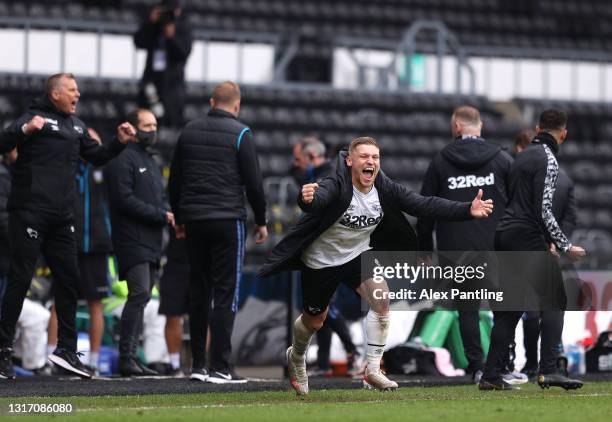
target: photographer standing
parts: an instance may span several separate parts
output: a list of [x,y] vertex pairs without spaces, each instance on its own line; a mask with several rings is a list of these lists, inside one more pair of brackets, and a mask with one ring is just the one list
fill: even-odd
[[185,97],[185,85],[184,68],[191,51],[192,39],[191,30],[183,15],[180,0],[162,0],[160,4],[152,8],[147,20],[142,23],[134,36],[135,47],[148,50],[145,68],[140,87],[139,100],[139,106],[152,110],[157,117],[162,120],[164,124],[174,127],[180,127],[183,123],[183,112]]

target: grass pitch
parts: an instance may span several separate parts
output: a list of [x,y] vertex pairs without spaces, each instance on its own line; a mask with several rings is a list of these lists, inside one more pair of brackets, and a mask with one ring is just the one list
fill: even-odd
[[[304,399],[299,398],[291,391],[151,395],[125,396],[30,398],[0,398],[2,420],[24,421],[45,419],[77,421],[155,421],[159,420],[238,421],[254,422],[259,421],[373,421],[499,421],[590,421],[610,421],[612,417],[612,382],[587,383],[582,389],[567,392],[560,389],[542,390],[535,384],[524,385],[520,391],[504,392],[481,392],[474,386],[436,387],[412,387],[384,393],[366,390],[327,390],[313,391]],[[10,403],[69,403],[77,409],[70,415],[31,415],[9,416],[8,409]]]

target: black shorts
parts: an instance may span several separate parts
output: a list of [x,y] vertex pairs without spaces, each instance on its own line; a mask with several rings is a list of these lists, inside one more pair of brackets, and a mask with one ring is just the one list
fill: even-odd
[[79,283],[79,298],[89,300],[100,300],[110,295],[110,287],[108,275],[108,255],[101,253],[93,253],[89,254],[78,254],[78,262],[80,274]]
[[329,304],[332,297],[341,283],[345,284],[352,289],[355,290],[359,287],[362,281],[361,268],[361,255],[342,265],[333,267],[328,267],[320,269],[314,269],[304,266],[301,275],[301,280],[303,311],[310,315],[317,315],[323,313]]
[[171,258],[170,258],[164,267],[163,274],[160,281],[160,305],[158,313],[162,315],[171,316],[181,316],[188,313],[189,303],[190,265]]

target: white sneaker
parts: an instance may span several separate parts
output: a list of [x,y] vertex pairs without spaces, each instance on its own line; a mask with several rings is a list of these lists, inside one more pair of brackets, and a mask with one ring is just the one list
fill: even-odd
[[291,385],[298,395],[304,395],[308,394],[309,390],[308,383],[308,376],[306,370],[306,364],[304,359],[297,362],[293,359],[292,354],[292,347],[289,347],[286,352],[286,356],[287,360],[289,376]]
[[527,383],[529,379],[527,375],[520,372],[516,370],[515,370],[511,372],[506,372],[502,373],[502,379],[507,383],[511,385],[518,385]]
[[394,381],[388,379],[380,370],[371,371],[366,367],[365,375],[363,381],[364,388],[372,389],[376,389],[382,391],[389,391],[394,390],[398,388],[398,384]]

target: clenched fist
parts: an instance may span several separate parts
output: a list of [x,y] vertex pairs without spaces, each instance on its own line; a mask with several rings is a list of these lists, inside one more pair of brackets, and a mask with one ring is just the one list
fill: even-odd
[[301,194],[302,196],[302,201],[306,204],[310,204],[313,200],[315,191],[319,184],[315,183],[310,183],[312,184],[307,184],[303,185]]
[[136,135],[136,130],[129,122],[125,122],[117,127],[117,137],[121,143],[126,144],[128,141],[137,142]]
[[34,132],[42,129],[44,126],[46,122],[44,118],[40,116],[36,115],[31,119],[31,120],[22,126],[22,131],[23,129],[24,134],[29,135]]

